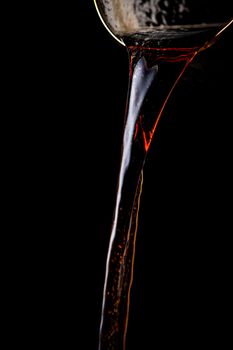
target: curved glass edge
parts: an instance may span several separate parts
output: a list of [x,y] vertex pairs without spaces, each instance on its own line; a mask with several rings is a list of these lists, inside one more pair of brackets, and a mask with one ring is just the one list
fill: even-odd
[[115,35],[114,34],[107,25],[102,16],[100,12],[97,4],[97,0],[93,0],[94,2],[94,4],[96,8],[97,14],[98,12],[99,17],[101,20],[104,26],[114,39],[118,41],[121,45],[125,46],[124,42],[121,40]]
[[233,19],[230,20],[225,24],[223,28],[221,28],[221,30],[216,34],[216,38],[217,37],[226,29],[233,24]]

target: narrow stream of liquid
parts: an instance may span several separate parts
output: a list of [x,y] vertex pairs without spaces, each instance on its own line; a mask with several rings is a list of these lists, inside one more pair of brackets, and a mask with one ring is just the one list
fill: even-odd
[[[102,313],[101,318],[99,350],[125,349],[130,299],[130,290],[133,279],[133,270],[140,198],[142,188],[143,166],[155,129],[164,107],[175,85],[181,76],[188,64],[194,56],[194,51],[187,50],[166,52],[166,54],[148,50],[129,49],[130,68],[129,91],[122,149],[122,153],[114,217],[107,258],[106,275],[104,287]],[[172,57],[173,64],[169,63]]]
[[[139,209],[143,178],[143,166],[159,120],[175,86],[197,53],[201,51],[200,47],[167,47],[161,48],[137,46],[128,46],[130,68],[129,73],[129,84],[122,152],[114,217],[107,258],[100,329],[99,344],[99,350],[125,350],[130,300],[130,291],[132,283]],[[209,47],[214,41],[208,42],[204,48]]]

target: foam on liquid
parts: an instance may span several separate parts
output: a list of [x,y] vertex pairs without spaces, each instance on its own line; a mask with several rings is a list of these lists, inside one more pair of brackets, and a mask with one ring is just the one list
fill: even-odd
[[105,20],[108,25],[115,34],[122,32],[129,33],[142,31],[146,29],[155,27],[172,26],[176,25],[180,26],[185,25],[218,23],[228,21],[231,16],[232,11],[230,6],[231,0],[221,0],[221,2],[216,2],[212,0],[128,0],[97,0],[97,3],[101,3],[100,8],[102,9]]
[[130,32],[137,31],[143,27],[165,25],[170,25],[173,19],[176,23],[178,19],[182,19],[189,11],[187,4],[186,5],[187,0],[175,0],[171,1],[167,0],[124,0],[126,1],[118,0],[111,1],[107,0],[102,0],[104,11],[107,18],[108,22],[112,29],[116,32],[121,31]]

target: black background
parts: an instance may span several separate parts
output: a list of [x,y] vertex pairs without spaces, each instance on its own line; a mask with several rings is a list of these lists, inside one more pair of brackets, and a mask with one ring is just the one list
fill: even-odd
[[[13,284],[11,302],[13,321],[20,329],[17,333],[17,343],[32,348],[59,346],[64,349],[97,349],[105,264],[115,199],[128,77],[128,58],[125,49],[108,34],[98,17],[92,2],[83,1],[78,5],[58,5],[32,11],[29,25],[18,35],[15,50],[14,80],[16,117],[11,126],[13,143],[10,205],[15,211],[8,224],[22,233],[13,238],[10,246],[11,254],[18,257],[12,268]],[[232,256],[230,240],[232,232],[232,134],[231,130],[232,106],[232,30],[229,30],[214,46],[200,55],[184,75],[168,104],[154,138],[144,171],[144,185],[141,205],[129,328],[128,349],[160,349],[176,345],[185,349],[198,344],[217,344],[222,348],[230,335],[227,315],[231,313],[231,274]]]

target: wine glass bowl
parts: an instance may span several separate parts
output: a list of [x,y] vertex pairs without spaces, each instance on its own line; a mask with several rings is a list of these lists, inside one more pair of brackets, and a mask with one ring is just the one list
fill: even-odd
[[[168,36],[175,36],[180,38],[192,36],[198,32],[206,32],[206,35],[203,35],[203,40],[213,35],[213,32],[222,28],[228,22],[232,19],[231,2],[227,0],[220,1],[202,0],[145,0],[117,0],[113,1],[105,0],[94,0],[96,8],[103,23],[112,36],[121,44],[125,45],[125,38],[130,37],[132,42],[132,36],[136,37],[133,43],[140,44],[142,40],[138,36],[140,33],[144,37],[149,33],[153,33],[158,39],[162,40]],[[185,42],[188,46],[190,42],[189,38]],[[181,45],[184,43],[182,40]]]

